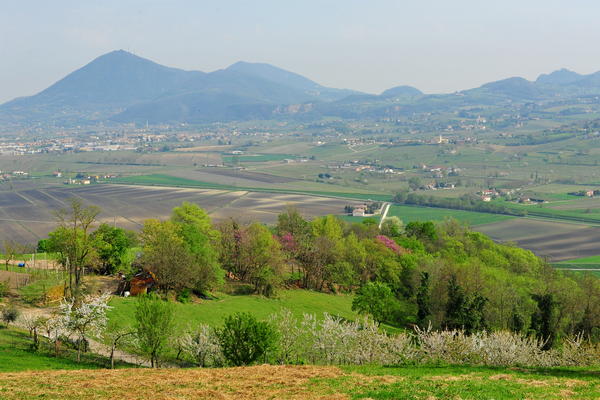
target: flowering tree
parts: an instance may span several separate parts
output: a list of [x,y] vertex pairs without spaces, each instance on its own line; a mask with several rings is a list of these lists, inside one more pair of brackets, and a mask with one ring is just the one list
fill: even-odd
[[107,320],[106,313],[110,306],[108,305],[109,295],[105,294],[99,296],[87,296],[77,303],[74,299],[63,302],[60,306],[60,316],[62,319],[62,324],[68,332],[77,336],[77,360],[79,363],[83,343],[87,342],[88,335],[94,333],[102,331],[106,325]]
[[212,328],[205,324],[201,324],[196,330],[190,330],[180,337],[178,341],[182,351],[192,357],[201,367],[214,366],[218,366],[223,365],[224,361],[219,340]]

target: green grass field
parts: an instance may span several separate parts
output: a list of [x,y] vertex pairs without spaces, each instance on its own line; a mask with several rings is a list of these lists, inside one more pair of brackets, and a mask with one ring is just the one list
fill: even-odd
[[[352,297],[347,295],[334,295],[304,290],[283,290],[278,293],[277,298],[271,299],[253,295],[233,295],[219,294],[218,299],[201,301],[201,303],[191,304],[174,303],[177,320],[177,329],[182,330],[188,327],[202,323],[206,323],[212,326],[219,326],[225,317],[236,312],[248,312],[260,319],[265,319],[283,309],[289,309],[297,317],[301,317],[304,313],[315,314],[320,317],[324,312],[352,320],[357,316],[351,309]],[[110,304],[113,308],[109,312],[109,319],[120,324],[133,325],[136,298],[113,298]]]
[[470,225],[478,225],[492,223],[507,220],[515,217],[505,215],[485,213],[469,211],[417,206],[397,205],[392,205],[387,215],[388,217],[395,216],[399,217],[404,223],[415,221],[439,221],[450,217],[469,224]]
[[600,386],[598,382],[600,370],[569,369],[565,368],[539,369],[518,369],[457,366],[417,366],[395,367],[367,367],[343,368],[348,371],[380,379],[379,384],[348,386],[345,379],[335,378],[327,381],[329,385],[343,392],[348,392],[354,398],[387,399],[560,399],[585,399],[600,398]]
[[[64,370],[91,369],[102,368],[108,365],[106,359],[101,357],[88,354],[84,354],[81,363],[76,363],[75,350],[63,349],[60,354],[60,357],[56,357],[46,349],[42,349],[37,351],[33,351],[29,348],[32,342],[27,333],[14,329],[0,326],[0,372],[10,372],[34,370],[36,371],[49,370]],[[2,398],[2,390],[0,386],[0,398]]]

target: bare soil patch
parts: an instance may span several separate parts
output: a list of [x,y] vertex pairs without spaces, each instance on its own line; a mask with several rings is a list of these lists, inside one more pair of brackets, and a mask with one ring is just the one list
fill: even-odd
[[517,218],[495,223],[476,226],[474,229],[487,235],[496,241],[505,242],[514,242],[519,246],[530,250],[542,257],[548,257],[551,261],[555,262],[597,255],[600,251],[597,244],[600,240],[600,227],[588,227],[584,225],[571,224],[547,221],[541,221],[525,218]]

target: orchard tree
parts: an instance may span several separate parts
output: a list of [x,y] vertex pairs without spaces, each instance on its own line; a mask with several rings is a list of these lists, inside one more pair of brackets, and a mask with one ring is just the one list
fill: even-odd
[[62,326],[77,337],[77,361],[80,362],[82,349],[82,345],[88,342],[89,335],[101,333],[106,325],[107,320],[106,313],[110,308],[108,301],[110,297],[107,293],[101,296],[87,296],[77,302],[73,299],[65,301],[59,307]]

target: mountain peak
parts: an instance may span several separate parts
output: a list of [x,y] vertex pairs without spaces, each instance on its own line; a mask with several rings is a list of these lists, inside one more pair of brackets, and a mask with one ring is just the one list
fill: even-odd
[[584,77],[583,76],[573,71],[569,70],[563,67],[562,69],[554,71],[549,74],[542,74],[537,78],[536,83],[553,85],[551,84],[561,85],[570,84]]

